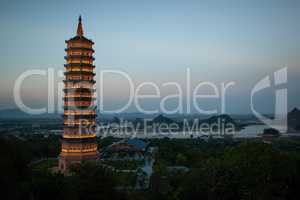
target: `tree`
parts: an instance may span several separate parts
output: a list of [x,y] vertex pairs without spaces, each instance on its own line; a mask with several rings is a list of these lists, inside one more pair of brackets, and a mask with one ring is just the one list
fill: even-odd
[[186,156],[184,154],[180,153],[179,152],[176,156],[176,164],[179,165],[185,165],[187,160]]
[[98,166],[92,162],[85,162],[78,167],[71,169],[74,175],[69,179],[69,184],[74,184],[78,193],[79,199],[86,200],[94,200],[99,199],[103,200],[110,199],[117,199],[118,194],[115,190],[115,183],[113,175],[110,171],[100,166]]
[[295,190],[293,186],[297,183],[299,184],[299,161],[287,154],[274,149],[273,149],[271,145],[251,142],[241,143],[238,147],[232,147],[225,150],[224,154],[217,158],[211,158],[202,164],[199,168],[195,169],[187,176],[186,180],[181,189],[181,199],[265,199],[290,199],[290,194],[299,195],[299,192]]

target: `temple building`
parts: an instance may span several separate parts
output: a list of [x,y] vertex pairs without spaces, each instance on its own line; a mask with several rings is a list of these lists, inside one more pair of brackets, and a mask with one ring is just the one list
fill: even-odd
[[133,138],[131,139],[124,139],[112,144],[104,149],[103,150],[100,156],[101,160],[125,160],[123,161],[130,160],[144,160],[150,149],[149,147],[150,143],[137,138]]
[[94,75],[93,71],[95,67],[93,64],[94,59],[93,55],[94,51],[92,47],[94,43],[85,37],[84,34],[81,17],[79,19],[76,36],[66,41],[67,47],[65,50],[67,55],[65,57],[66,62],[65,66],[64,95],[64,130],[61,142],[61,152],[59,160],[59,170],[67,174],[70,165],[76,163],[81,163],[82,161],[95,160],[97,159],[98,153],[96,139],[96,119],[95,86]]

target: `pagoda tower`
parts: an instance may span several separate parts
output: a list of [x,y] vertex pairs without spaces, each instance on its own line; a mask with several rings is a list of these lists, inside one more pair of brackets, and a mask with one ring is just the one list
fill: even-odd
[[65,50],[67,55],[65,57],[66,62],[65,66],[64,95],[64,131],[61,142],[61,152],[59,162],[59,170],[67,174],[70,165],[76,163],[80,163],[83,161],[96,160],[98,155],[96,139],[96,116],[95,95],[94,97],[95,90],[94,83],[95,85],[93,69],[96,67],[93,64],[94,59],[93,55],[94,51],[92,47],[94,43],[85,37],[82,24],[81,15],[79,18],[76,36],[66,41],[67,47]]

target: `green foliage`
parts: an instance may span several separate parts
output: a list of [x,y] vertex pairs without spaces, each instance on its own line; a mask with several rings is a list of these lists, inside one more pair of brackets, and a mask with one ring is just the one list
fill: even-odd
[[[172,165],[183,165],[190,167],[195,167],[204,160],[210,157],[214,157],[219,155],[223,153],[224,149],[229,145],[233,146],[237,145],[237,142],[233,142],[228,140],[219,140],[213,139],[208,142],[203,141],[205,140],[195,139],[170,139],[167,138],[163,139],[154,139],[150,140],[151,144],[159,148],[159,152],[157,156],[157,162],[163,162],[167,165],[171,166]],[[179,157],[182,160],[178,160]]]
[[30,185],[30,192],[29,190],[30,196],[34,199],[44,199],[48,200],[57,199],[64,199],[66,182],[63,175],[58,173],[57,174],[51,173],[48,171],[42,171],[38,172],[34,172],[32,175]]
[[137,177],[136,178],[136,173],[124,172],[119,172],[115,174],[116,180],[116,184],[117,186],[126,187],[133,187],[135,186]]
[[[178,200],[209,199],[289,199],[300,199],[299,193],[300,177],[300,140],[279,138],[273,141],[273,144],[265,144],[255,139],[239,141],[230,139],[222,140],[211,139],[207,142],[197,139],[189,140],[171,139],[151,140],[151,145],[159,147],[159,151],[156,155],[156,161],[154,165],[154,172],[151,178],[150,187],[147,191],[119,190],[116,186],[133,186],[136,178],[134,173],[114,173],[105,168],[89,162],[74,166],[70,176],[65,177],[61,174],[50,172],[47,168],[54,165],[53,161],[39,163],[38,165],[29,165],[31,161],[52,156],[57,156],[59,151],[59,137],[46,138],[37,135],[27,137],[25,141],[12,137],[0,137],[0,168],[0,183],[2,187],[2,196],[11,199],[62,199],[66,200],[121,199],[153,200],[158,199]],[[171,172],[167,166],[184,165],[190,168],[190,172]],[[129,162],[125,164],[117,163],[120,168],[126,168],[137,165]],[[102,146],[110,144],[114,139],[110,138],[102,142]]]
[[[31,161],[37,158],[36,155],[43,155],[39,152],[35,152],[49,145],[47,142],[39,144],[42,148],[32,147],[29,145],[39,143],[36,141],[44,141],[44,137],[33,137],[35,138],[30,137],[29,140],[20,140],[13,137],[5,138],[0,136],[0,152],[1,160],[0,183],[2,187],[2,196],[11,199],[28,199],[37,200],[41,199],[45,200],[62,199],[66,200],[70,199],[75,200],[88,200],[99,199],[103,200],[108,199],[118,199],[119,192],[115,191],[115,177],[108,171],[91,163],[85,163],[79,166],[73,171],[72,176],[65,177],[59,173],[50,172],[47,166],[52,166],[56,161],[49,160],[41,162],[36,165],[30,165]],[[59,142],[58,138],[55,143]],[[55,151],[59,149],[58,147]]]
[[213,158],[209,159],[198,168],[193,170],[187,177],[181,189],[181,197],[184,199],[197,199],[201,198],[206,199],[288,199],[292,198],[290,194],[294,193],[295,182],[299,183],[299,162],[287,154],[274,150],[272,146],[260,143],[248,143],[246,142],[234,148],[227,148],[222,156],[218,158]]
[[110,137],[106,137],[104,138],[97,138],[97,142],[99,145],[101,149],[106,147],[110,145],[115,142],[117,142],[122,139]]
[[58,160],[49,160],[45,159],[47,160],[42,160],[42,161],[36,164],[32,165],[31,166],[32,170],[41,171],[46,171],[51,168],[59,166],[58,165]]
[[185,165],[187,161],[187,159],[185,155],[181,153],[178,153],[176,156],[176,164],[179,165]]
[[102,163],[112,167],[119,170],[137,170],[137,168],[142,167],[144,165],[144,161],[134,160],[111,160],[109,161],[103,161]]
[[30,162],[31,156],[26,150],[26,145],[18,140],[16,140],[13,138],[10,139],[0,138],[0,183],[1,187],[2,195],[10,197],[10,199],[18,199],[23,195],[23,190],[27,187],[25,181],[27,179],[30,177],[30,174],[26,164]]
[[111,172],[100,166],[96,165],[92,162],[87,162],[80,165],[73,169],[73,175],[68,178],[68,187],[72,188],[68,193],[68,197],[74,198],[74,193],[76,193],[77,199],[93,200],[94,199],[116,199],[117,196],[114,190],[115,185],[115,181]]

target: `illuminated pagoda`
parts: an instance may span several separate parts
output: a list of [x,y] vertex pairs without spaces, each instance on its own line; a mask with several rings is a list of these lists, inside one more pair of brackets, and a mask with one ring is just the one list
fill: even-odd
[[76,36],[66,41],[67,47],[65,50],[67,55],[65,58],[66,62],[65,66],[64,95],[64,131],[61,142],[61,152],[59,162],[59,170],[67,174],[70,165],[76,163],[80,163],[83,161],[96,160],[98,154],[96,140],[96,132],[95,128],[96,122],[95,89],[94,85],[95,85],[93,69],[96,67],[93,64],[94,59],[93,55],[94,51],[92,48],[94,42],[84,37],[84,34],[80,15],[79,19]]

